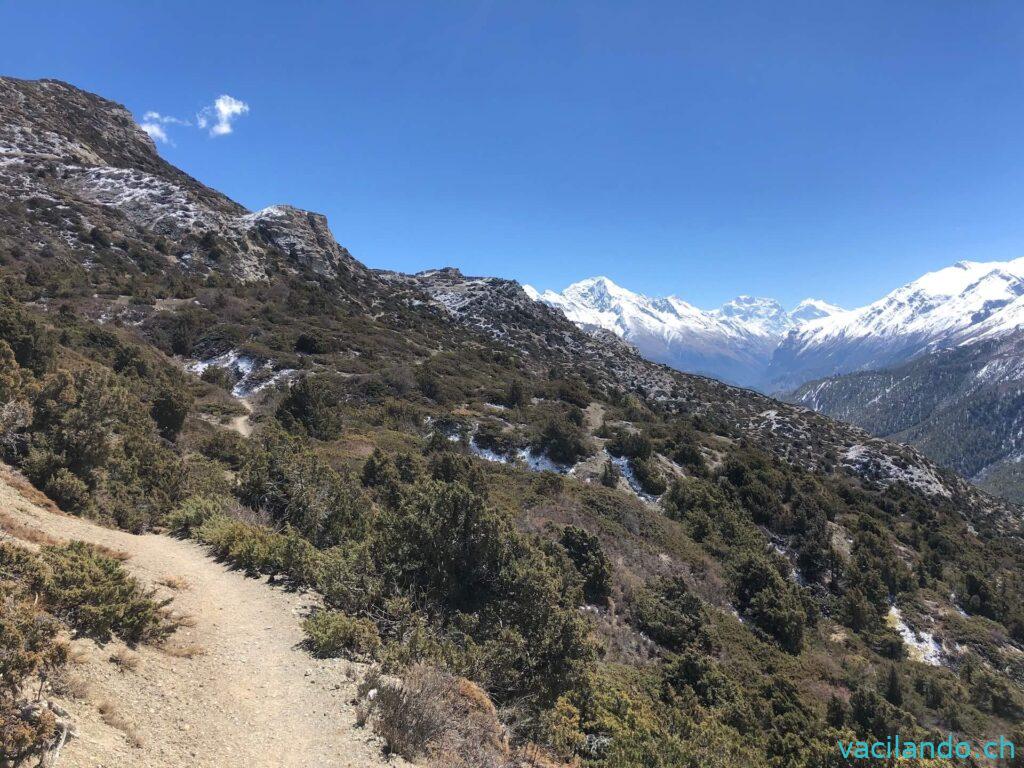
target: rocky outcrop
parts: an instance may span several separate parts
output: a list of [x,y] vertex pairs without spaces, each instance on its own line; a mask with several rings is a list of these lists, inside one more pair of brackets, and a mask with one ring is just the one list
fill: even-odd
[[58,81],[0,78],[0,198],[46,213],[11,239],[33,243],[39,253],[58,254],[89,268],[97,243],[129,241],[158,246],[160,258],[185,271],[203,274],[218,270],[244,281],[264,280],[279,270],[307,270],[323,278],[373,280],[372,275],[334,240],[324,216],[288,206],[273,206],[254,213],[167,163],[125,107]]

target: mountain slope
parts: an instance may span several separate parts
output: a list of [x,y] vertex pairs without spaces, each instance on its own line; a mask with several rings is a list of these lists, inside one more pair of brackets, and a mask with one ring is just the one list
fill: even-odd
[[1024,262],[1024,258],[1006,262],[962,262],[926,275],[892,292],[878,301],[856,310],[813,321],[787,336],[775,352],[767,375],[776,391],[790,389],[810,380],[847,372],[892,367],[925,352],[954,346],[975,339],[995,336],[1017,329],[1024,320]]
[[8,243],[16,243],[30,234],[43,237],[47,255],[70,266],[72,249],[94,250],[116,236],[115,244],[137,268],[209,274],[214,266],[243,281],[265,280],[276,270],[298,264],[331,278],[342,276],[353,282],[368,279],[368,272],[332,239],[323,216],[284,206],[275,206],[253,213],[163,161],[154,145],[125,108],[57,81],[30,82],[0,77],[0,184],[8,201],[25,200],[36,214],[30,225],[9,208],[4,235]]
[[1024,334],[1014,333],[916,357],[913,361],[897,368],[850,374],[806,384],[791,395],[793,401],[861,427],[876,435],[913,445],[937,462],[952,468],[994,492],[1019,501],[1023,500],[1019,468],[1024,449]]
[[774,349],[785,335],[805,322],[843,311],[822,301],[809,299],[802,302],[789,314],[774,300],[741,296],[712,311],[701,310],[676,297],[650,298],[622,288],[603,276],[577,282],[559,294],[552,291],[538,292],[529,286],[525,287],[530,297],[561,310],[569,319],[588,330],[603,329],[611,331],[634,346],[648,359],[685,371],[708,375],[742,385],[759,387]]
[[[1024,719],[1024,549],[1020,507],[993,498],[920,454],[803,408],[649,361],[609,329],[588,333],[514,282],[439,269],[412,275],[366,269],[336,244],[320,220],[298,211],[256,216],[160,164],[147,137],[130,127],[124,109],[63,84],[0,81],[14,101],[0,101],[0,122],[32,129],[10,133],[0,176],[0,453],[71,512],[143,534],[164,528],[199,542],[246,573],[266,575],[320,595],[325,609],[306,625],[306,645],[321,657],[372,658],[411,684],[381,675],[360,686],[367,723],[395,750],[438,768],[550,763],[606,768],[640,765],[813,768],[834,763],[836,740],[955,730],[976,741],[1013,730]],[[151,177],[131,193],[104,196],[78,183],[81,164]],[[317,710],[298,693],[297,711],[275,722],[255,720],[254,743],[281,743]],[[0,584],[21,583],[22,614],[34,618],[33,587],[18,557],[0,543]],[[765,329],[774,313],[740,301],[714,320]],[[278,667],[280,626],[243,627]],[[17,695],[51,695],[47,680],[35,673]],[[93,127],[109,125],[124,147],[104,146]],[[35,711],[0,691],[4,714]],[[71,122],[47,105],[64,97],[77,117]],[[431,718],[428,728],[409,728],[409,712]],[[35,138],[44,135],[61,151],[41,152]],[[321,684],[319,666],[310,660],[310,687]],[[244,436],[231,429],[246,414]]]

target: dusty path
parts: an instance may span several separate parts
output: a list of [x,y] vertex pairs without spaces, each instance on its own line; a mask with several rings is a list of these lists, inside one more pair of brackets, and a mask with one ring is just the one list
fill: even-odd
[[155,535],[132,536],[47,510],[12,487],[10,474],[0,471],[0,514],[36,531],[60,539],[80,539],[129,553],[126,566],[142,580],[154,585],[168,579],[183,580],[187,587],[161,592],[174,595],[174,608],[195,622],[178,630],[170,645],[184,650],[191,646],[203,652],[188,659],[149,646],[137,649],[137,669],[125,669],[109,661],[118,644],[101,648],[91,641],[75,640],[74,649],[82,657],[72,673],[86,683],[78,698],[61,699],[77,724],[78,737],[68,742],[60,756],[60,768],[145,768],[193,766],[224,768],[357,768],[402,764],[386,760],[370,734],[354,725],[354,681],[360,670],[345,660],[316,661],[297,645],[302,641],[301,618],[314,602],[314,596],[289,593],[214,562],[196,543]]
[[254,409],[252,404],[247,398],[238,398],[238,402],[246,409],[247,413],[233,418],[228,422],[228,427],[244,437],[249,437],[253,431],[253,425],[250,419]]

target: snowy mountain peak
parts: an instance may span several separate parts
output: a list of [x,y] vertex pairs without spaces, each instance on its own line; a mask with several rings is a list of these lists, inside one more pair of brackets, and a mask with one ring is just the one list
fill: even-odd
[[586,303],[595,309],[604,310],[610,309],[618,302],[624,302],[639,303],[644,298],[619,286],[605,276],[598,276],[579,281],[571,285],[563,291],[563,296],[578,301]]
[[877,301],[857,309],[809,321],[783,341],[774,357],[769,374],[779,389],[794,387],[808,380],[854,371],[882,368],[906,362],[920,353],[959,345],[1009,332],[1024,326],[1024,257],[1006,262],[960,261],[952,265],[926,274],[896,289]]
[[[603,275],[575,282],[560,293],[548,290],[541,292],[530,286],[523,286],[529,297],[559,309],[571,320],[583,328],[610,330],[633,344],[647,357],[683,370],[698,372],[746,385],[757,385],[774,349],[783,336],[803,323],[805,318],[792,316],[774,299],[741,295],[714,310],[702,310],[676,296],[650,297],[625,289]],[[828,310],[839,310],[819,301],[820,310],[814,317],[824,316]]]
[[811,298],[807,298],[800,302],[788,315],[799,323],[803,323],[818,319],[835,315],[845,312],[846,310],[836,305],[831,304],[822,300]]
[[739,324],[740,328],[746,332],[772,336],[782,336],[797,325],[780,303],[773,299],[742,295],[722,305],[711,313],[724,320]]

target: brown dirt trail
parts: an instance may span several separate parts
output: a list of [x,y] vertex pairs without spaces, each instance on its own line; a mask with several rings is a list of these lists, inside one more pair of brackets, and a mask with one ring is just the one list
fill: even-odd
[[71,672],[86,684],[79,698],[60,699],[76,724],[78,735],[67,743],[59,757],[60,768],[154,768],[192,766],[215,768],[366,768],[404,763],[386,758],[369,731],[355,727],[354,690],[360,667],[342,660],[313,660],[302,648],[301,618],[316,604],[316,595],[288,592],[217,563],[196,543],[153,534],[135,536],[52,511],[34,490],[24,488],[13,473],[0,470],[0,518],[25,539],[27,530],[61,540],[79,539],[127,553],[126,567],[146,584],[175,583],[175,590],[160,586],[162,594],[174,595],[174,611],[190,618],[169,641],[169,647],[200,651],[190,658],[153,647],[136,648],[138,665],[134,671],[110,662],[110,655],[120,649],[117,642],[101,648],[91,641],[75,640],[73,646],[78,662]]

